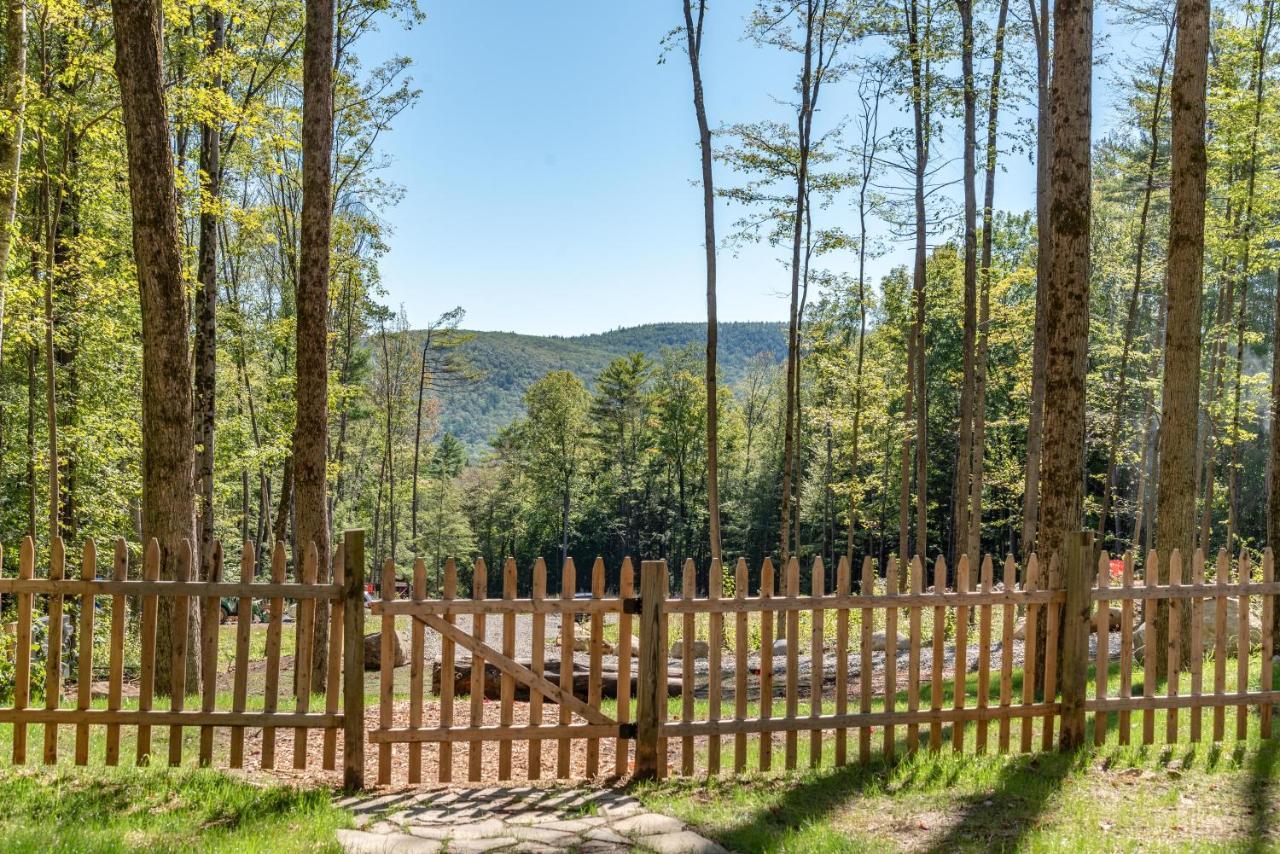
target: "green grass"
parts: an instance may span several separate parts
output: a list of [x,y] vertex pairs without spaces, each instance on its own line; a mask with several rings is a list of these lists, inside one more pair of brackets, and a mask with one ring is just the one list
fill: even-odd
[[215,852],[338,851],[334,830],[352,823],[348,814],[334,806],[331,793],[325,789],[257,785],[216,771],[93,767],[88,769],[11,770],[0,776],[0,848],[8,852],[206,851]]

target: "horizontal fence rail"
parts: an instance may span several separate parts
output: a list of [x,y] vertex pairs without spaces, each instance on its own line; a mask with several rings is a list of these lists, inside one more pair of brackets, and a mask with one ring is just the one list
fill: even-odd
[[[128,545],[117,539],[105,575],[100,569],[96,544],[91,539],[83,545],[77,577],[67,577],[67,549],[60,537],[51,541],[46,572],[38,578],[35,548],[30,536],[21,543],[17,577],[0,577],[0,594],[14,620],[6,649],[12,665],[12,682],[2,686],[10,701],[0,709],[0,725],[11,726],[11,761],[17,766],[28,762],[28,726],[42,725],[42,761],[48,765],[59,760],[61,727],[74,732],[74,763],[88,765],[93,733],[103,733],[101,761],[108,766],[121,763],[122,741],[131,742],[136,765],[157,762],[154,727],[167,745],[167,764],[183,765],[185,750],[193,750],[200,765],[214,765],[215,747],[232,769],[249,766],[246,741],[251,743],[264,770],[277,766],[277,734],[291,732],[292,768],[303,770],[316,763],[309,750],[311,735],[318,735],[319,766],[336,771],[338,732],[344,731],[344,775],[350,787],[362,784],[362,739],[363,682],[343,689],[349,647],[361,648],[363,549],[360,532],[352,532],[335,552],[332,568],[320,578],[316,548],[309,545],[295,571],[296,581],[286,581],[288,557],[283,543],[272,549],[268,579],[256,580],[257,560],[252,543],[243,545],[238,581],[223,581],[222,545],[214,543],[209,578],[194,579],[191,544],[184,539],[172,558],[171,578],[162,579],[161,545],[154,539],[144,549],[140,570],[131,570]],[[310,709],[319,606],[327,622],[327,666],[322,710]],[[234,599],[236,620],[227,669],[223,671],[222,602]],[[258,661],[252,658],[254,610],[265,603],[265,646]],[[282,646],[287,624],[296,641],[292,667],[282,668]],[[170,639],[170,658],[161,661],[158,632]],[[188,684],[188,669],[199,671],[199,684]],[[187,746],[185,734],[198,732],[198,743]],[[106,667],[105,687],[94,678]],[[296,611],[286,623],[286,603]],[[282,673],[295,681],[282,686]]]

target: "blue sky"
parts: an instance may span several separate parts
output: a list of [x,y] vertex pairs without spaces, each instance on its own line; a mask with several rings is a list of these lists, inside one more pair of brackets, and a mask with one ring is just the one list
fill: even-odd
[[[393,231],[380,270],[392,304],[403,306],[412,325],[420,326],[456,304],[466,308],[468,328],[569,335],[657,321],[705,319],[701,192],[692,182],[700,166],[687,65],[681,52],[659,65],[660,40],[681,18],[679,0],[608,2],[594,0],[425,0],[426,21],[407,32],[388,26],[364,48],[366,62],[394,53],[409,55],[422,98],[383,141],[393,163],[387,177],[406,188],[405,198],[385,215]],[[746,0],[712,4],[703,52],[708,111],[713,125],[764,118],[788,119],[796,59],[742,39]],[[788,275],[772,247],[754,245],[720,253],[719,304],[721,320],[785,319]],[[1032,171],[1025,154],[1007,154],[996,205],[1023,211],[1034,204]],[[855,86],[843,83],[824,93],[822,121],[833,121],[855,108]],[[873,264],[876,275],[905,259],[910,247],[899,245]],[[825,224],[852,223],[852,211],[845,202],[822,214]],[[717,216],[721,236],[740,213],[721,204]],[[947,127],[946,156],[954,158],[959,127]],[[881,125],[901,122],[900,105],[890,102]],[[826,265],[851,270],[853,258],[834,256]],[[728,183],[733,177],[718,167],[717,182]]]

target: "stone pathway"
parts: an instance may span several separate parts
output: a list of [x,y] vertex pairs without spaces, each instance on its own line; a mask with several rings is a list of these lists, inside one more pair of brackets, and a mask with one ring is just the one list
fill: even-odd
[[570,789],[527,786],[508,786],[473,789],[412,790],[373,797],[351,797],[338,803],[355,814],[356,830],[338,830],[338,840],[347,854],[462,852],[576,852],[580,854],[640,850],[671,854],[725,854],[724,848],[692,831],[675,818],[646,811],[641,803],[620,789]]

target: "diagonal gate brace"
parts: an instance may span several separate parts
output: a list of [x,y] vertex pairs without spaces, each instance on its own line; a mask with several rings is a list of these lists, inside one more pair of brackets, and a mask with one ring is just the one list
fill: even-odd
[[443,636],[470,651],[474,662],[480,660],[493,663],[500,671],[544,695],[549,699],[578,714],[590,724],[615,725],[615,721],[608,718],[599,711],[513,659],[504,655],[482,641],[463,631],[439,616],[432,614],[414,614],[415,618]]

